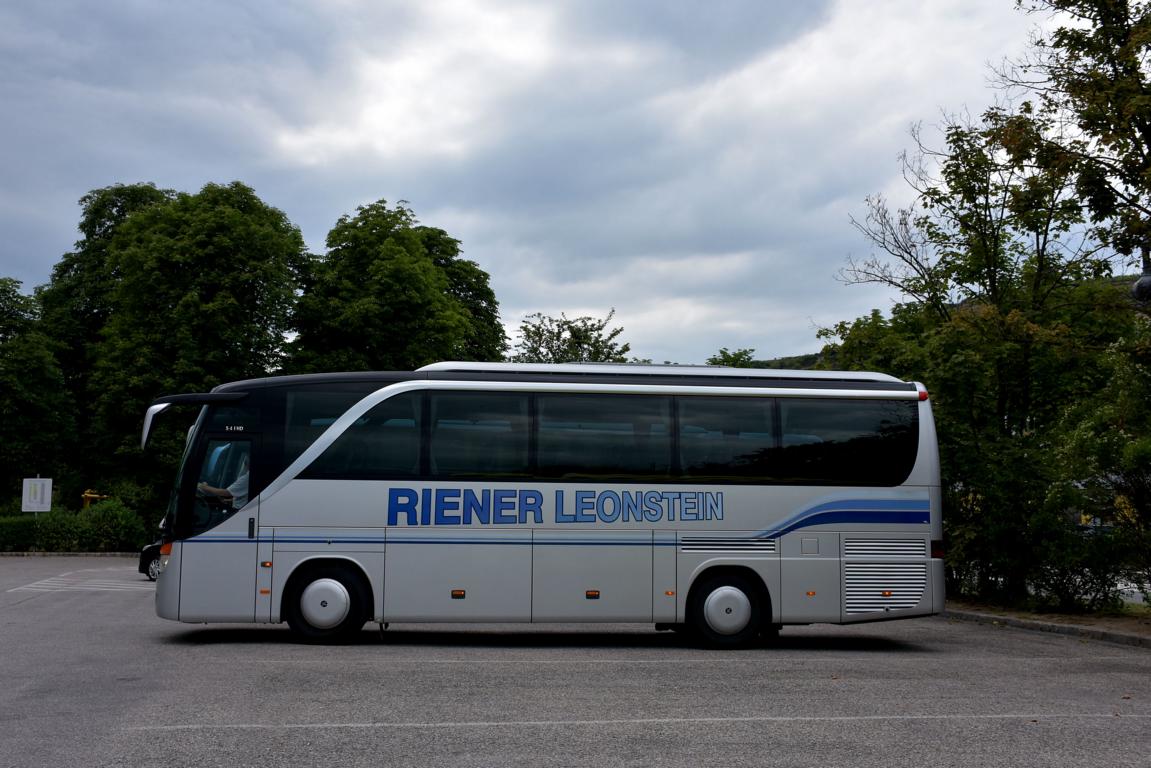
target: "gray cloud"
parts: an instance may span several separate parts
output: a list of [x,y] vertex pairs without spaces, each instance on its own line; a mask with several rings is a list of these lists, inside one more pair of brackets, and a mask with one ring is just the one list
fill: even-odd
[[466,254],[489,272],[510,327],[530,312],[603,315],[613,305],[635,355],[696,363],[722,347],[755,347],[763,357],[817,350],[814,328],[890,305],[894,297],[875,288],[844,286],[833,279],[847,255],[867,250],[847,220],[871,191],[899,192],[897,156],[912,121],[934,119],[940,107],[978,109],[989,100],[984,62],[1023,48],[1028,21],[1011,9],[951,0],[934,3],[770,2],[752,0],[703,6],[661,2],[464,0],[265,4],[239,1],[180,4],[114,1],[55,3],[0,8],[0,160],[6,170],[0,182],[0,272],[33,285],[47,281],[51,266],[76,238],[77,199],[92,188],[147,179],[165,187],[194,191],[208,181],[243,180],[298,224],[315,250],[336,218],[378,198],[409,200],[422,220],[461,238]]

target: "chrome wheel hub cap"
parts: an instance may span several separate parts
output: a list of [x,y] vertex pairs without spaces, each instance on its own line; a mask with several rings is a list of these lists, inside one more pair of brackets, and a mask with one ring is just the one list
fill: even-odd
[[743,591],[731,586],[723,586],[710,593],[704,602],[703,613],[709,627],[720,635],[733,635],[746,628],[751,619],[752,610],[751,601]]
[[344,585],[335,579],[323,578],[312,582],[303,591],[300,598],[300,609],[305,620],[312,626],[319,629],[329,629],[338,625],[348,616],[351,599],[348,591]]

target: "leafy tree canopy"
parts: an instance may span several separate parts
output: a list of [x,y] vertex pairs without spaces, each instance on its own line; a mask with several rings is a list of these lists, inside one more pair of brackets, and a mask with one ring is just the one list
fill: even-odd
[[34,474],[56,476],[60,469],[64,446],[72,430],[71,405],[51,340],[42,334],[37,323],[38,307],[35,299],[20,293],[20,282],[10,278],[0,278],[0,490],[11,495],[20,494],[20,478]]
[[1036,94],[1045,112],[1074,126],[1076,130],[1054,140],[1083,164],[1077,180],[1078,192],[1100,226],[1100,236],[1122,254],[1141,254],[1145,268],[1151,255],[1151,83],[1147,60],[1151,47],[1151,4],[1143,0],[1018,0],[1018,5],[1025,10],[1054,16],[1050,31],[1037,37],[1029,55],[1002,75],[1006,81]]
[[946,128],[944,149],[932,150],[916,138],[920,153],[905,159],[905,175],[917,196],[912,206],[892,213],[882,198],[869,198],[867,216],[855,224],[877,250],[870,259],[850,263],[843,276],[851,282],[879,282],[899,289],[908,300],[885,319],[879,312],[820,332],[831,343],[824,352],[829,367],[881,370],[927,383],[937,418],[947,513],[945,519],[957,586],[991,597],[1020,602],[1057,582],[1041,541],[1057,540],[1072,548],[1075,517],[1049,502],[1050,490],[1062,480],[1053,447],[1059,443],[1067,407],[1102,388],[1108,375],[1100,355],[1130,332],[1135,317],[1122,291],[1107,279],[1109,264],[1097,244],[1086,237],[1082,207],[1075,195],[1077,164],[1049,138],[1059,129],[1053,121],[1024,107],[1019,110],[990,109],[978,125],[956,121]]
[[295,310],[294,325],[297,332],[287,368],[295,372],[346,370],[408,370],[440,359],[489,361],[501,359],[506,343],[495,296],[488,284],[489,276],[473,262],[460,258],[459,242],[442,230],[419,225],[414,213],[402,201],[392,208],[383,200],[358,208],[355,216],[342,216],[327,236],[328,254],[306,264],[303,292]]
[[225,381],[265,375],[279,366],[296,287],[295,274],[306,250],[300,233],[281,212],[264,204],[249,187],[237,182],[226,185],[208,184],[197,194],[180,194],[131,213],[115,230],[107,244],[107,270],[117,278],[110,294],[110,313],[103,328],[89,391],[103,454],[109,457],[122,448],[130,458],[137,456],[134,444],[144,406],[159,393],[203,391]]
[[24,295],[20,291],[21,283],[14,278],[0,278],[0,344],[30,330],[33,326],[38,316],[38,309],[36,300],[32,297]]
[[715,366],[740,367],[755,367],[754,349],[750,348],[741,348],[734,351],[729,351],[726,347],[720,349],[719,352],[707,359],[707,364]]
[[599,362],[627,362],[631,345],[615,341],[625,330],[621,327],[607,329],[616,311],[613,307],[605,318],[600,319],[588,316],[569,319],[562,312],[559,319],[539,313],[530,314],[523,320],[519,331],[520,339],[516,346],[515,352],[509,359],[513,362],[538,363]]
[[91,191],[80,199],[81,219],[78,227],[83,237],[54,267],[50,282],[37,291],[42,305],[46,331],[63,346],[64,367],[74,395],[81,395],[86,385],[86,377],[93,364],[93,345],[99,344],[101,332],[111,311],[112,293],[121,275],[108,263],[108,245],[117,230],[133,213],[171,200],[176,194],[169,190],[159,190],[151,182],[128,185],[119,184]]

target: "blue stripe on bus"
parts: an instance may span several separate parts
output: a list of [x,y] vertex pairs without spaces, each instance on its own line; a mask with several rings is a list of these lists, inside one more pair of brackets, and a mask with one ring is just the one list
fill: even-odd
[[799,529],[817,525],[840,524],[930,524],[930,503],[927,499],[909,500],[885,500],[868,499],[864,500],[840,500],[823,503],[787,518],[776,526],[758,533],[759,538],[776,538]]
[[[900,525],[921,525],[930,523],[930,503],[927,499],[911,500],[887,500],[863,499],[825,502],[788,517],[777,525],[753,535],[750,539],[776,539],[802,528],[832,524],[873,525],[895,524]],[[406,537],[398,533],[389,539],[377,536],[367,537],[289,536],[263,537],[256,539],[242,537],[209,535],[185,540],[185,543],[247,543],[342,544],[382,545],[395,544],[431,545],[436,544],[472,545],[608,546],[644,546],[648,543],[631,539],[624,540],[521,538],[472,538]],[[679,546],[679,541],[652,541],[653,546]],[[687,531],[698,536],[704,531]]]
[[568,545],[591,546],[677,546],[678,542],[671,540],[654,542],[634,539],[626,540],[604,540],[590,539],[552,540],[527,538],[513,539],[469,538],[406,538],[394,537],[386,540],[382,538],[330,537],[284,537],[253,539],[242,537],[219,537],[215,538],[196,538],[183,540],[183,543],[205,544],[212,543],[234,543],[311,544],[380,544],[451,544],[564,546]]

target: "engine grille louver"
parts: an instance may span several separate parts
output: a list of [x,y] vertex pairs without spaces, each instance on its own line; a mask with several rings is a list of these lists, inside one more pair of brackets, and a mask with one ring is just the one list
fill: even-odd
[[853,615],[914,608],[922,601],[927,585],[927,567],[925,563],[866,563],[844,562],[844,612],[848,615]]
[[683,536],[680,541],[680,552],[723,554],[735,553],[746,554],[771,554],[776,552],[776,541],[772,539],[717,537],[693,536]]
[[927,542],[921,539],[882,539],[860,538],[844,538],[844,556],[850,558],[860,557],[873,558],[903,558],[907,557],[922,558],[927,556]]
[[877,613],[914,608],[922,602],[927,586],[927,565],[923,562],[859,562],[855,560],[922,560],[928,556],[928,543],[922,539],[887,539],[850,537],[843,540],[844,608],[845,615]]

